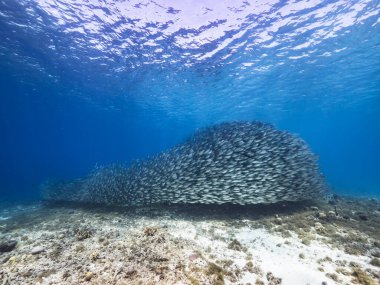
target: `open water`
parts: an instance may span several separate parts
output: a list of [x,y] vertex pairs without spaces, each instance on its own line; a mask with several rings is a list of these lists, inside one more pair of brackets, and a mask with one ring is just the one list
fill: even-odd
[[321,168],[332,191],[341,194],[364,196],[380,196],[380,2],[376,0],[349,1],[345,0],[276,1],[272,0],[240,1],[108,0],[0,0],[0,192],[2,201],[23,201],[40,199],[38,185],[49,179],[71,179],[85,175],[95,166],[113,163],[130,163],[169,148],[185,139],[200,128],[224,121],[259,120],[273,124],[279,129],[295,133],[305,140],[319,157]]

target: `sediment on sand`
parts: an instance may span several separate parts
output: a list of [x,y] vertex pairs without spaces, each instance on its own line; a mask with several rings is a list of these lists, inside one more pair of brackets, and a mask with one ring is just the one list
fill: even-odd
[[0,216],[5,218],[0,223],[1,241],[17,240],[16,248],[0,254],[0,284],[294,284],[379,284],[380,233],[380,204],[378,200],[338,198],[340,200],[331,199],[314,204],[294,203],[265,206],[207,206],[202,205],[141,207],[116,209],[91,207],[65,206],[48,207],[39,205],[0,210]]

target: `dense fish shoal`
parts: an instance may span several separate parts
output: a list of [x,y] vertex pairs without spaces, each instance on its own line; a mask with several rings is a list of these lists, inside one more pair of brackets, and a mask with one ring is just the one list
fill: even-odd
[[43,198],[47,201],[68,201],[86,203],[112,205],[141,205],[167,203],[172,204],[188,204],[192,203],[215,204],[250,204],[273,203],[284,201],[298,201],[316,198],[327,189],[318,165],[317,158],[302,139],[286,131],[277,130],[272,125],[256,121],[221,123],[198,131],[184,142],[154,156],[141,161],[137,161],[128,167],[114,164],[96,169],[84,178],[66,182],[47,182],[42,185]]

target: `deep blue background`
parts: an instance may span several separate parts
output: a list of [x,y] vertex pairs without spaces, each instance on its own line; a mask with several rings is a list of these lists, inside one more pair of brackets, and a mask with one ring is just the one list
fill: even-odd
[[[124,15],[110,6],[106,10],[101,2],[95,4],[78,2],[77,6],[59,10],[51,0],[40,6],[33,1],[3,1],[0,5],[0,189],[2,200],[31,200],[39,198],[38,185],[47,179],[70,179],[85,175],[97,164],[101,165],[116,162],[128,163],[134,159],[141,159],[179,143],[199,128],[226,120],[262,120],[273,124],[280,129],[299,134],[320,157],[321,168],[333,190],[345,194],[380,196],[380,54],[379,5],[374,1],[367,1],[364,8],[357,8],[349,1],[334,9],[323,9],[335,1],[326,1],[311,8],[305,7],[292,14],[280,13],[281,8],[296,9],[296,5],[284,2],[269,8],[264,12],[255,12],[256,7],[245,5],[236,10],[236,16],[209,1],[203,1],[216,11],[220,11],[214,23],[206,18],[207,25],[197,26],[204,16],[194,22],[194,27],[181,26],[181,18],[189,17],[184,7],[178,7],[178,12],[165,8],[165,0],[159,1],[165,13],[174,20],[163,23],[150,22],[142,16],[150,11],[128,5],[129,12]],[[180,40],[199,35],[214,28],[226,30],[225,34],[208,42],[199,41],[197,48],[187,47]],[[61,23],[52,10],[71,16],[81,10],[86,17],[71,23]],[[103,30],[94,33],[90,28],[84,33],[71,30],[89,24],[100,24]],[[108,13],[106,19],[90,14],[99,7]],[[267,31],[272,39],[265,41],[260,40],[261,31]],[[338,28],[333,36],[320,37],[321,33]],[[282,20],[290,20],[276,31],[272,27]],[[234,29],[230,29],[231,23],[240,18],[244,21]],[[109,24],[110,14],[121,20],[116,24]],[[162,51],[143,44],[154,41]],[[316,23],[318,27],[302,32],[297,32]],[[359,9],[354,19],[350,16],[355,9]],[[101,45],[92,46],[92,40],[99,41]],[[323,11],[330,11],[324,16],[316,17]],[[145,26],[132,26],[143,21]],[[154,1],[147,1],[147,10]],[[313,43],[302,48],[298,46],[306,43]],[[152,32],[151,27],[157,28],[158,33]],[[248,10],[244,17],[238,14]],[[176,30],[167,32],[177,24]],[[313,16],[301,17],[313,12]]]
[[[141,111],[126,103],[123,110],[113,111],[98,108],[78,98],[54,96],[54,90],[37,90],[27,95],[25,90],[18,88],[17,83],[4,74],[1,81],[2,101],[0,108],[0,121],[1,139],[0,144],[1,194],[7,200],[38,199],[37,186],[46,179],[68,179],[85,175],[97,164],[105,164],[115,162],[129,162],[134,159],[141,158],[165,149],[184,139],[199,127],[208,123],[192,119],[180,121],[163,118],[157,126],[155,121],[158,115]],[[283,117],[280,122],[273,122],[277,127],[297,133],[310,144],[312,148],[320,157],[322,169],[333,189],[339,193],[363,195],[379,195],[379,181],[380,142],[379,121],[379,114],[376,110],[356,109],[331,111],[327,114],[321,110],[309,110],[305,112],[301,108],[297,114],[293,111]],[[254,116],[241,119],[262,119],[270,122],[265,116]]]

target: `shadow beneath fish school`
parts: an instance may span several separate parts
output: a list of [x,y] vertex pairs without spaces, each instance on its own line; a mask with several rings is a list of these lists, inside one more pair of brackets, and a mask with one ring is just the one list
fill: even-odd
[[121,220],[126,224],[147,219],[159,220],[188,221],[222,221],[238,223],[243,220],[252,220],[252,221],[284,215],[290,215],[307,211],[312,205],[316,205],[312,201],[292,202],[283,202],[274,204],[262,205],[247,205],[225,204],[216,205],[210,204],[154,204],[147,206],[110,206],[78,203],[76,202],[60,202],[42,201],[39,205],[31,210],[27,207],[20,207],[19,211],[14,213],[10,218],[1,222],[1,232],[5,233],[18,228],[29,229],[42,227],[47,230],[57,230],[57,224],[63,224],[70,221],[71,225],[77,223],[84,217],[93,217],[94,220],[101,219],[114,219]]
[[93,205],[74,202],[44,202],[45,207],[49,208],[72,209],[72,210],[79,209],[90,212],[97,213],[112,213],[130,217],[147,217],[151,218],[170,217],[174,219],[195,220],[211,220],[250,219],[254,219],[273,216],[283,214],[291,214],[304,211],[316,203],[310,200],[294,202],[283,202],[271,204],[241,205],[228,203],[222,204],[154,204],[146,206],[115,206]]

